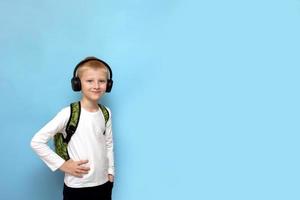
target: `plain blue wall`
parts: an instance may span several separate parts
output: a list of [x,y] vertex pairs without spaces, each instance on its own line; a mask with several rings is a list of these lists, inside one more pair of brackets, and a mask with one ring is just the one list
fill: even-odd
[[113,111],[116,164],[116,181],[114,192],[114,200],[202,199],[207,200],[253,200],[300,199],[299,132],[300,111],[299,102],[300,0],[254,0],[250,1],[156,0],[140,1],[136,0],[108,1],[97,0],[65,1],[10,0],[0,2],[0,81],[1,97],[0,128],[1,140],[0,200],[58,200],[61,196],[63,173],[50,171],[42,161],[34,154],[29,145],[32,136],[63,107],[81,96],[71,91],[70,81],[75,64],[85,56],[94,55],[106,60],[113,68],[115,84],[111,94],[105,96],[103,100]]

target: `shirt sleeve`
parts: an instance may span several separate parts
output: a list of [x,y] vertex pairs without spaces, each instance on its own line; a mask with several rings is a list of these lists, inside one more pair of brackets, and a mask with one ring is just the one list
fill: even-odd
[[109,111],[109,119],[106,125],[106,129],[105,133],[106,137],[106,147],[107,151],[108,165],[108,174],[112,174],[113,175],[115,174],[114,165],[114,159],[113,146],[113,142],[112,125],[112,121],[111,112],[109,108],[106,109]]
[[68,120],[70,113],[70,108],[68,107],[63,109],[56,115],[56,116],[37,132],[33,137],[31,141],[31,147],[37,154],[46,164],[49,168],[53,171],[57,170],[65,161],[65,160],[55,153],[48,145],[48,141],[53,138],[56,133],[61,132],[65,132],[64,130],[68,121]]

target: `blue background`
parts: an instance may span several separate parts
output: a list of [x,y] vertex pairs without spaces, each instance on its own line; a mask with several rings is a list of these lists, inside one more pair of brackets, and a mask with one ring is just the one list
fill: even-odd
[[70,82],[74,66],[84,57],[94,55],[107,61],[113,68],[115,84],[111,93],[104,97],[103,102],[112,109],[113,115],[116,163],[116,181],[113,195],[115,200],[201,199],[206,200],[259,200],[300,199],[299,148],[299,102],[300,4],[300,0],[255,0],[249,1],[227,0],[204,1],[200,0],[139,0],[105,1],[101,0],[63,1],[12,0],[0,2],[0,22],[1,26],[0,41],[0,88],[1,92],[0,133],[1,168],[0,173],[0,198],[4,200],[60,200],[63,181],[62,172],[52,172],[32,151],[29,144],[33,135],[63,107],[80,98],[80,94],[71,91]]

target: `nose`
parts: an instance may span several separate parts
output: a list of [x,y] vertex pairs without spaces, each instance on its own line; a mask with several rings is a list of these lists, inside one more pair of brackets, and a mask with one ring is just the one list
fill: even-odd
[[100,88],[100,83],[96,82],[94,82],[93,87],[97,89]]

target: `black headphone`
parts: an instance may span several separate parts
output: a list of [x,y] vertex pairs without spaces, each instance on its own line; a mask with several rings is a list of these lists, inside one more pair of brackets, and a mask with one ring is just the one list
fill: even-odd
[[107,63],[102,60],[99,59],[95,57],[88,57],[78,63],[75,68],[73,74],[73,78],[71,79],[71,83],[73,91],[80,91],[81,89],[81,82],[79,78],[76,74],[78,68],[85,63],[91,61],[98,61],[105,65],[109,72],[109,77],[107,81],[106,93],[107,92],[108,94],[111,90],[113,85],[112,75],[112,71],[110,67]]

